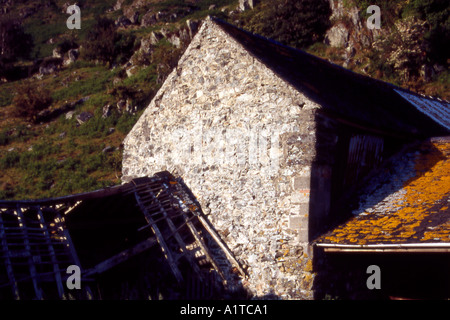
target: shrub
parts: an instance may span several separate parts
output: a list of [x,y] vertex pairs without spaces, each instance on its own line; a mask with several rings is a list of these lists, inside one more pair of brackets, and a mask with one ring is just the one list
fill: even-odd
[[437,62],[445,65],[450,55],[450,48],[447,43],[450,43],[450,6],[448,0],[411,0],[405,7],[403,12],[404,16],[413,15],[425,21],[429,24],[429,29],[424,38],[425,42],[424,44],[428,59],[432,62]]
[[0,15],[0,62],[4,63],[15,62],[19,57],[27,58],[33,45],[33,40],[30,34],[25,33],[23,28],[16,17],[5,15]]
[[11,86],[10,86],[3,84],[2,85],[0,88],[0,107],[2,107],[10,105],[12,102],[12,97]]
[[38,112],[43,110],[49,106],[52,102],[52,99],[48,90],[41,86],[36,85],[31,83],[25,83],[18,86],[15,95],[13,99],[13,104],[15,107],[15,111],[17,116],[23,117],[29,120],[36,121]]
[[141,111],[133,115],[132,115],[128,113],[123,114],[119,119],[116,127],[118,131],[124,134],[128,134],[128,133],[133,127],[139,118],[142,112],[142,109]]
[[87,35],[86,40],[83,46],[84,48],[83,53],[84,57],[90,60],[99,60],[103,62],[110,63],[114,62],[114,52],[115,42],[118,41],[118,35],[115,30],[114,21],[110,19],[106,18],[99,18],[96,23]]
[[177,64],[182,54],[182,48],[176,48],[166,40],[162,39],[154,49],[151,59],[152,63],[157,65],[156,70],[158,75],[157,82],[162,83],[172,70]]
[[118,35],[118,39],[115,43],[114,48],[114,59],[116,63],[122,64],[126,62],[131,56],[135,49],[137,49],[137,48],[139,44],[135,42],[136,38],[134,35],[127,33],[119,33]]
[[254,13],[250,12],[250,18],[244,13],[244,20],[247,19],[244,23],[244,27],[256,33],[294,47],[300,48],[304,48],[318,41],[322,40],[327,29],[331,26],[330,21],[331,9],[328,0],[305,0],[301,1],[293,0],[275,0],[273,1],[264,1],[261,5]]
[[0,146],[4,146],[8,144],[10,141],[9,135],[7,131],[8,130],[2,130],[0,133]]
[[63,55],[71,49],[79,48],[78,47],[78,45],[74,39],[64,39],[62,42],[58,43],[57,47],[56,47]]
[[128,34],[123,34],[116,32],[115,24],[113,20],[106,18],[98,18],[97,22],[88,33],[84,45],[83,56],[90,60],[98,60],[111,65],[115,62],[124,62],[131,54],[135,44],[135,39],[134,35]]

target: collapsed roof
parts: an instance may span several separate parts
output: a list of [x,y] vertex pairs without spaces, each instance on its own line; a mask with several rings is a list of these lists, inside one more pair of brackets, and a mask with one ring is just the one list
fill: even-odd
[[[198,204],[180,179],[176,179],[166,172],[159,172],[152,177],[140,178],[122,185],[86,193],[53,199],[26,201],[0,201],[0,297],[16,299],[61,299],[72,297],[79,299],[113,297],[106,289],[93,290],[109,272],[129,263],[135,259],[136,263],[133,268],[128,269],[129,275],[119,271],[112,278],[119,283],[120,278],[133,277],[140,269],[144,269],[141,283],[146,279],[150,291],[144,294],[144,299],[155,293],[157,299],[164,289],[165,298],[207,298],[219,292],[232,291],[233,277],[244,272],[203,215]],[[69,276],[66,271],[69,265],[78,265],[81,269],[83,291],[67,290],[66,281]],[[166,292],[171,282],[175,288],[175,292]],[[160,281],[160,286],[154,290],[155,282]]]

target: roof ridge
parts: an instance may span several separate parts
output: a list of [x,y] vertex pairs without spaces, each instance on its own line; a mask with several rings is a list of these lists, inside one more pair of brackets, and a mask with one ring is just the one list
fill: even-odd
[[[325,110],[345,117],[349,120],[363,124],[367,127],[372,127],[408,136],[427,137],[447,134],[450,130],[445,124],[443,125],[422,108],[404,97],[400,93],[409,94],[410,90],[395,85],[382,80],[377,79],[356,72],[300,49],[294,48],[263,36],[243,29],[219,18],[210,17],[210,21],[237,42],[252,56],[270,69],[278,76],[292,85],[298,90],[317,103],[323,106]],[[410,94],[421,99],[426,99],[427,103],[442,104],[440,100],[424,97],[417,93],[411,92]],[[434,107],[432,115],[438,110]]]
[[[332,67],[334,67],[350,74],[384,84],[394,90],[399,89],[415,95],[419,95],[430,99],[442,101],[450,103],[450,101],[441,98],[423,94],[401,86],[396,85],[380,79],[375,78],[365,75],[344,67],[338,64],[321,57],[317,56],[306,51],[301,49],[289,46],[278,41],[244,29],[219,18],[215,17],[208,16],[207,18],[208,20],[218,24],[219,26],[224,25],[237,29],[243,32],[253,36],[272,43],[276,45],[284,48],[307,56],[311,58],[328,64]],[[228,33],[226,29],[224,31]]]

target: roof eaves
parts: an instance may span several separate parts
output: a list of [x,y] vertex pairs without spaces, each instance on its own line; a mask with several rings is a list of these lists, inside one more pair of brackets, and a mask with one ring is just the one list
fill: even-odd
[[450,243],[415,243],[393,244],[379,244],[357,245],[346,244],[326,243],[315,243],[315,246],[323,248],[325,252],[338,252],[345,253],[343,252],[364,253],[398,253],[402,252],[407,253],[407,252],[414,253],[429,253],[433,252],[440,253],[450,253]]
[[427,96],[423,95],[419,95],[400,88],[397,88],[393,90],[398,93],[401,97],[407,101],[412,105],[418,110],[432,119],[441,126],[450,132],[450,104],[448,101]]

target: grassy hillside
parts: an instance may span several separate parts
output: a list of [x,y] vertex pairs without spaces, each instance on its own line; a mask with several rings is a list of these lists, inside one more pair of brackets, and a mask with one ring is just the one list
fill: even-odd
[[[20,16],[27,13],[22,22],[25,31],[33,36],[34,43],[29,60],[16,61],[16,73],[23,76],[17,80],[0,83],[0,199],[22,199],[52,197],[91,190],[120,183],[122,150],[121,143],[157,90],[170,69],[170,63],[176,62],[183,50],[174,46],[163,39],[152,47],[152,56],[142,63],[137,65],[136,72],[127,76],[124,66],[115,60],[113,65],[80,57],[76,62],[68,66],[63,66],[54,73],[37,77],[39,62],[52,56],[53,49],[68,41],[83,45],[99,17],[106,17],[115,21],[133,1],[123,1],[122,9],[112,10],[117,1],[78,1],[82,12],[81,30],[68,30],[66,24],[67,14],[63,13],[63,6],[66,1],[20,1],[10,8],[10,14]],[[179,17],[171,21],[162,20],[149,27],[143,27],[139,24],[116,28],[117,33],[130,36],[137,45],[153,31],[163,29],[175,30],[186,25],[186,19],[201,19],[212,13],[218,13],[218,9],[209,7],[215,1],[195,1],[187,5],[184,1],[146,1],[144,7],[139,8],[140,20],[146,11],[177,12]],[[49,92],[52,103],[48,110],[69,110],[53,118],[35,121],[19,116],[14,100],[18,88],[27,83],[38,88],[44,88]],[[120,110],[115,106],[121,99],[133,104],[135,112]],[[76,116],[84,112],[90,113],[93,117],[83,124],[78,123]],[[103,107],[111,104],[111,111],[109,117],[103,117]],[[236,5],[236,1],[218,1],[219,6]],[[189,14],[179,13],[189,7]],[[65,115],[70,111],[74,111],[72,117]],[[69,109],[63,109],[67,105],[75,105]]]
[[[65,26],[68,15],[64,11],[65,0],[23,0],[6,7],[9,14],[21,22],[24,32],[32,36],[34,45],[29,48],[28,58],[20,58],[9,65],[0,83],[0,199],[22,199],[52,197],[91,190],[120,183],[122,150],[121,143],[182,53],[188,42],[184,37],[188,20],[200,20],[209,15],[219,16],[245,28],[301,48],[340,64],[344,63],[345,49],[332,47],[323,43],[324,24],[329,28],[325,9],[320,16],[315,10],[303,10],[297,15],[295,10],[280,10],[273,12],[274,4],[285,0],[263,1],[252,10],[237,12],[238,0],[165,0],[90,0],[78,1],[82,14],[81,30],[70,30]],[[385,37],[383,47],[357,50],[348,66],[355,71],[448,99],[448,69],[436,74],[428,82],[416,76],[403,80],[400,72],[388,63],[391,53],[387,48],[396,40]],[[405,17],[413,15],[423,19],[424,10],[419,7],[408,7],[405,2],[398,14],[389,18],[391,26]],[[107,18],[116,23],[125,16],[130,20],[137,16],[137,22],[118,26],[98,32],[100,18]],[[66,65],[61,64],[47,74],[40,74],[40,70],[67,59],[69,50],[78,50],[79,55],[75,62]],[[364,7],[364,1],[346,0],[344,5]],[[32,109],[31,115],[19,112],[21,104]],[[181,45],[171,42],[167,35],[179,36]],[[100,50],[108,50],[106,56],[113,57],[108,61],[102,60]],[[81,115],[90,115],[85,123],[76,118]],[[55,49],[59,52],[62,58],[52,57]],[[310,29],[305,29],[302,23],[310,23]],[[157,38],[148,46],[152,36]],[[430,15],[434,20],[443,19]]]

